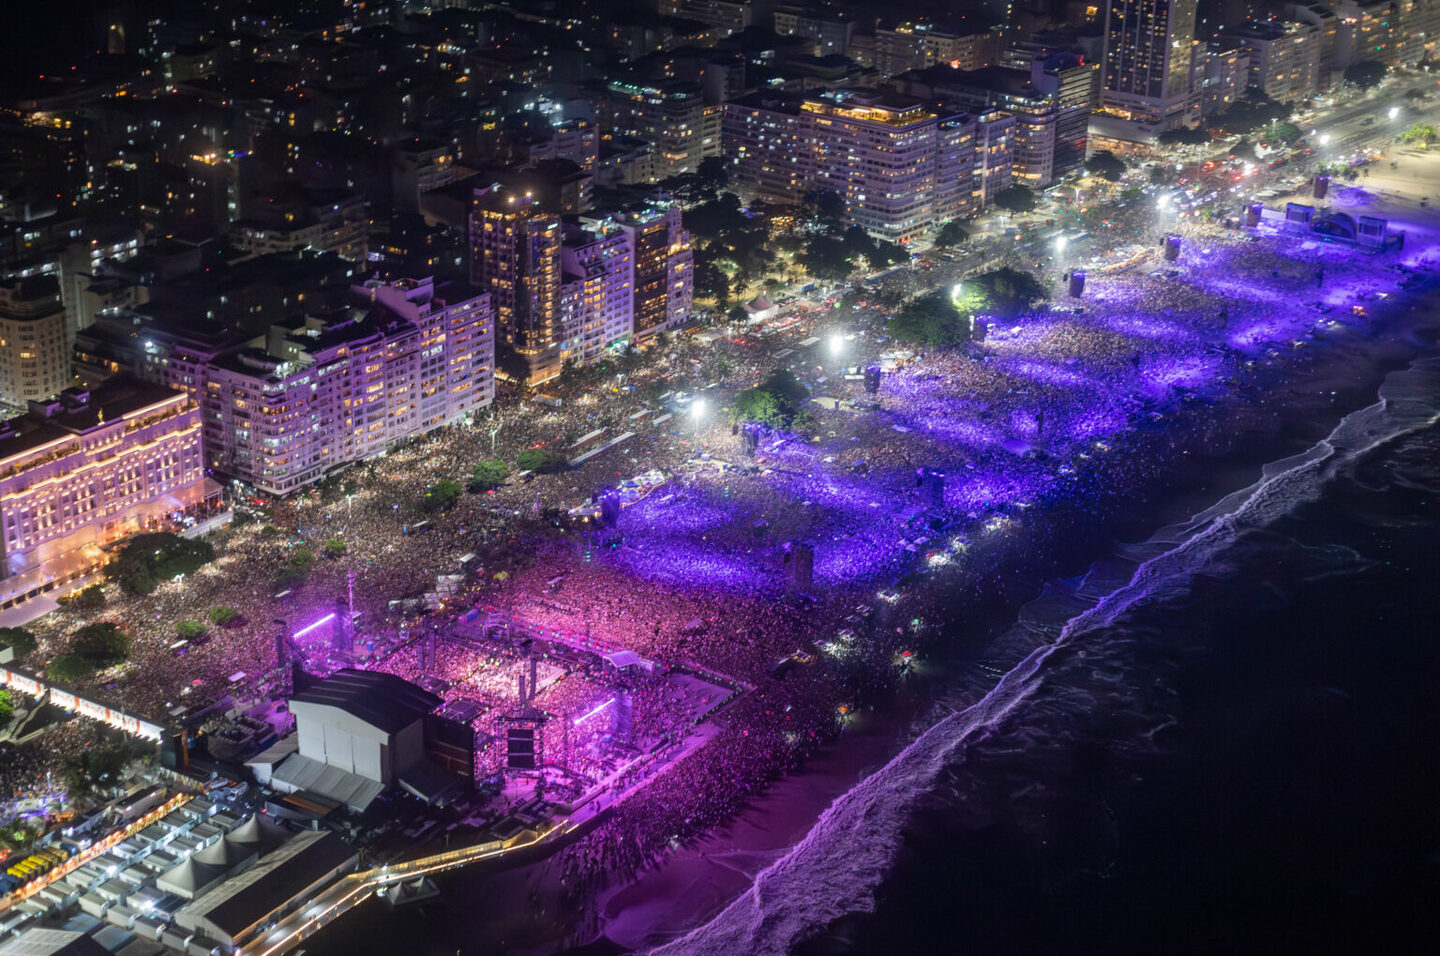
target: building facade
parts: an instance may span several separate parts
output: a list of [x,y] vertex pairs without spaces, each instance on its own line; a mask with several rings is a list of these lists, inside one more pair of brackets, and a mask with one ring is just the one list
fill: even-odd
[[1224,39],[1248,53],[1247,87],[1261,92],[1273,99],[1284,102],[1310,97],[1319,90],[1322,46],[1319,25],[1305,23],[1276,21],[1249,22],[1227,34]]
[[47,399],[65,389],[71,383],[70,337],[58,279],[51,274],[0,282],[0,402],[22,408],[29,402]]
[[[849,221],[886,240],[907,242],[941,221],[976,214],[987,200],[982,189],[967,198],[957,194],[957,182],[977,182],[976,170],[987,164],[980,137],[968,137],[955,131],[978,118],[937,114],[915,97],[893,94],[840,93],[789,100],[757,95],[726,105],[725,150],[733,181],[758,198],[793,203],[812,190],[833,190],[845,200]],[[1013,147],[1010,137],[997,135],[990,146]],[[966,143],[973,144],[969,153],[960,147]]]
[[303,320],[274,325],[267,335],[205,363],[201,395],[207,456],[212,468],[270,493],[285,495],[348,463],[369,458],[402,441],[448,423],[491,403],[494,396],[494,317],[489,297],[465,286],[435,284],[432,279],[401,279],[388,282],[372,281],[354,290],[362,305],[308,315]]
[[1100,106],[1124,118],[1165,128],[1194,125],[1198,120],[1198,101],[1192,90],[1192,48],[1195,40],[1196,0],[1108,0],[1105,24],[1105,52]]
[[0,424],[0,537],[4,551],[3,577],[0,581],[0,606],[7,608],[94,571],[108,559],[102,547],[137,531],[170,529],[187,516],[195,516],[219,505],[220,487],[206,477],[202,455],[200,411],[190,396],[121,375],[92,390],[69,389],[52,401],[31,403],[29,414]]
[[632,336],[643,339],[688,320],[693,300],[693,251],[677,205],[662,199],[605,218],[581,219],[578,226],[563,227],[559,218],[539,211],[531,198],[495,188],[476,190],[470,224],[471,276],[476,285],[490,293],[495,306],[499,340],[526,363],[526,379],[533,385],[557,377],[566,362],[588,363],[608,347]]

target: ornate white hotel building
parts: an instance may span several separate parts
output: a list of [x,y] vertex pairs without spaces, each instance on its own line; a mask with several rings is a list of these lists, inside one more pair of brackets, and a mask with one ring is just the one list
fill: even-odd
[[7,609],[94,571],[107,560],[101,547],[137,531],[171,528],[181,517],[198,515],[220,504],[221,487],[206,476],[201,447],[200,411],[189,395],[121,375],[91,390],[69,389],[53,400],[30,403],[29,414],[0,423],[0,539],[3,543],[3,575],[0,579],[0,609]]

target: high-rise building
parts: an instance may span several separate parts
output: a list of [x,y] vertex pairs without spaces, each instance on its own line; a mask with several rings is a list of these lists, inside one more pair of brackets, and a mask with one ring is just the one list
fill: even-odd
[[470,222],[470,281],[489,294],[495,311],[497,344],[501,343],[524,358],[529,366],[531,380],[546,380],[559,372],[564,334],[561,318],[561,223],[558,217],[541,211],[529,196],[489,187],[475,190]]
[[496,309],[497,336],[526,363],[529,383],[536,384],[557,376],[567,361],[583,364],[594,360],[604,348],[632,336],[643,339],[688,319],[693,298],[691,241],[676,205],[662,198],[606,218],[581,219],[578,225],[562,226],[560,218],[539,211],[532,198],[492,187],[476,191],[470,223],[471,271],[474,283],[490,293]]
[[659,0],[658,11],[661,15],[677,17],[702,23],[724,35],[741,31],[755,22],[755,9],[750,0]]
[[697,83],[674,80],[651,82],[617,80],[608,85],[612,128],[620,134],[640,137],[654,144],[654,176],[658,180],[696,171],[702,159],[709,155],[718,155],[720,141],[707,135],[707,124],[718,123],[718,107],[706,105],[703,88]]
[[1193,126],[1198,120],[1198,100],[1192,89],[1192,64],[1197,0],[1108,0],[1105,29],[1106,37],[1101,99],[1101,106],[1116,115],[1168,129],[1179,126]]
[[[734,183],[759,198],[792,203],[813,190],[832,190],[845,200],[849,220],[881,238],[906,242],[937,223],[978,212],[986,195],[980,189],[966,202],[955,196],[954,182],[984,182],[973,176],[981,161],[982,139],[941,133],[941,121],[956,122],[958,117],[936,113],[918,98],[892,93],[838,93],[792,99],[757,94],[726,106],[725,143]],[[991,145],[1009,148],[1013,141],[1002,134]],[[965,152],[958,144],[973,143],[972,152]]]
[[565,226],[562,250],[563,278],[561,301],[563,333],[562,360],[582,365],[595,361],[611,346],[629,338],[633,331],[633,317],[635,272],[630,235],[613,220],[582,219],[578,224]]
[[1222,112],[1244,94],[1249,85],[1250,51],[1244,47],[1232,42],[1210,42],[1202,54],[1197,74],[1200,88],[1202,115],[1208,117]]
[[679,207],[668,201],[650,203],[642,208],[617,214],[615,220],[628,237],[634,266],[632,317],[634,334],[639,339],[645,339],[664,329],[683,323],[689,316],[693,294],[692,278],[693,254],[689,232],[683,226]]
[[42,275],[0,282],[0,402],[23,408],[27,402],[48,399],[66,388],[71,383],[70,337],[58,279],[53,275]]
[[855,23],[849,15],[835,10],[810,7],[804,4],[781,4],[776,7],[773,15],[774,31],[781,36],[802,36],[813,41],[815,46],[809,51],[816,56],[845,55],[854,34]]
[[0,532],[4,561],[0,569],[0,608],[8,608],[89,573],[109,560],[102,547],[136,531],[166,529],[219,505],[222,489],[205,475],[201,451],[200,411],[190,396],[120,375],[92,390],[68,389],[54,400],[30,403],[28,415],[0,423]]
[[1362,60],[1374,60],[1389,66],[1397,62],[1404,30],[1398,0],[1336,0],[1329,4],[1337,19],[1336,56],[1340,70]]
[[974,112],[997,107],[1015,118],[1013,169],[1016,182],[1042,189],[1082,165],[1086,154],[1092,85],[1097,66],[1075,53],[1059,52],[1033,58],[1023,68],[997,67],[969,71],[940,66],[901,74],[895,81],[902,91],[918,97],[940,99]]
[[205,363],[202,396],[207,457],[214,468],[268,492],[284,495],[343,465],[375,455],[401,441],[452,421],[494,400],[492,312],[488,296],[458,283],[437,285],[429,278],[369,282],[353,290],[362,305],[313,313],[296,322],[276,323],[265,337]]
[[1320,27],[1314,24],[1268,20],[1250,22],[1226,34],[1224,39],[1249,52],[1248,86],[1278,101],[1285,102],[1312,96],[1319,88],[1321,57],[1321,42]]

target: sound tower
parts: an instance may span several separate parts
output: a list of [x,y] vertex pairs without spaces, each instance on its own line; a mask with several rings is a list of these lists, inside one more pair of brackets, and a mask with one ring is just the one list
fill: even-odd
[[1086,278],[1086,274],[1082,271],[1076,271],[1071,274],[1069,282],[1069,295],[1073,298],[1078,298],[1082,297],[1085,286]]

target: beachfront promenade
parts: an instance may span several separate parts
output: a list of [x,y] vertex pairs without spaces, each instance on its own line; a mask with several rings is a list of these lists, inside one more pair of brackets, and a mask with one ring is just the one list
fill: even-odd
[[248,956],[276,956],[289,951],[319,930],[368,898],[397,883],[421,879],[448,870],[502,857],[507,854],[552,841],[573,829],[573,824],[554,824],[542,831],[526,831],[507,840],[486,842],[394,865],[387,865],[345,876],[318,896],[312,903],[286,917],[261,939],[242,951]]

